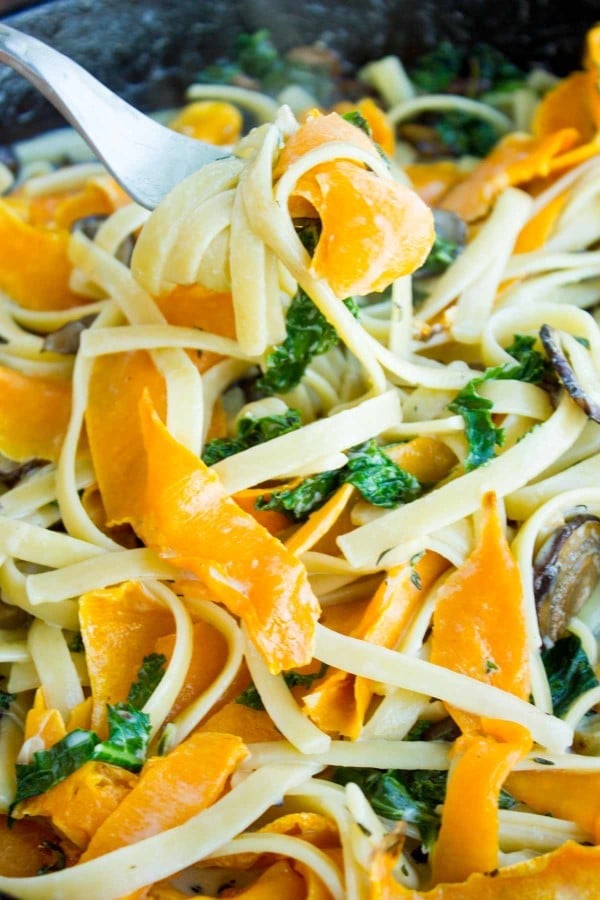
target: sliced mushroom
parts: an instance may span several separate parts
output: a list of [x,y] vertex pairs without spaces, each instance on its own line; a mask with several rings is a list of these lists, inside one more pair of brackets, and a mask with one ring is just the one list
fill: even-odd
[[[80,231],[91,240],[95,238],[99,229],[109,216],[106,215],[91,215],[75,220],[70,227],[72,232]],[[129,266],[135,243],[135,238],[130,234],[119,246],[115,255],[116,258],[125,265]]]
[[45,460],[37,459],[31,459],[21,463],[11,460],[0,453],[0,485],[9,489],[13,487],[27,475],[32,471],[46,464]]
[[586,413],[594,421],[600,423],[600,374],[596,369],[589,351],[583,343],[567,333],[544,324],[540,331],[540,338],[550,361],[559,379],[571,397]]
[[76,354],[79,349],[81,333],[91,325],[95,319],[97,314],[90,314],[79,319],[68,322],[64,325],[56,330],[48,334],[43,341],[42,350],[65,355],[69,355]]
[[555,641],[565,634],[569,621],[579,612],[590,596],[600,578],[600,519],[594,515],[580,514],[570,519],[548,538],[536,556],[534,568],[534,591],[540,630],[543,637]]

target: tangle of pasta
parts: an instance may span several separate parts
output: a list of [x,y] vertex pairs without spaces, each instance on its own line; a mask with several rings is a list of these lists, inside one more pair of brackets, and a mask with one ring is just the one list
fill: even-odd
[[[348,112],[305,110],[306,92],[288,93],[293,108],[246,89],[195,85],[175,127],[192,121],[197,136],[228,143],[239,105],[251,111],[259,124],[233,142],[231,156],[188,177],[152,213],[132,202],[97,163],[84,161],[49,171],[31,160],[52,153],[40,142],[23,148],[20,177],[0,166],[0,519],[0,812],[0,889],[22,900],[213,897],[379,900],[386,898],[555,897],[568,888],[581,898],[595,898],[600,838],[600,688],[598,664],[600,549],[600,238],[597,74],[600,30],[591,29],[583,69],[559,81],[532,74],[514,94],[480,100],[419,92],[395,57],[372,63],[361,73],[373,96]],[[496,129],[496,143],[483,158],[421,159],[402,124],[448,111],[468,115]],[[432,264],[444,241],[451,258]]]

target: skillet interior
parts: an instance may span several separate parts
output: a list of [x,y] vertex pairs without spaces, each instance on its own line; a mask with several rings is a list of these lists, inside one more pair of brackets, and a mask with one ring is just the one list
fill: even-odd
[[[26,5],[20,0],[0,0],[0,14],[7,23],[37,36],[76,59],[102,81],[139,108],[149,110],[174,106],[182,102],[184,88],[205,65],[230,51],[237,33],[268,27],[279,50],[322,40],[352,66],[389,53],[397,53],[408,62],[446,38],[462,47],[482,40],[496,45],[518,64],[542,63],[561,75],[580,65],[584,32],[600,17],[600,4],[595,0],[516,0],[508,4],[479,0],[368,0],[311,0],[299,3],[293,0],[178,0],[174,3],[163,0],[54,0]],[[27,82],[2,65],[0,69],[0,143],[17,140],[64,123],[60,116]]]

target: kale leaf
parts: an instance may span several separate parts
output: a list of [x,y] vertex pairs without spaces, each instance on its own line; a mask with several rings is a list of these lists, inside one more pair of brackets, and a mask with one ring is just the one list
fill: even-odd
[[542,661],[547,674],[552,697],[553,711],[556,716],[562,716],[577,697],[600,683],[582,647],[580,639],[574,633],[556,641],[552,647],[542,650],[541,655]]
[[440,826],[440,817],[435,808],[443,803],[446,789],[447,772],[431,770],[382,770],[343,767],[335,770],[333,780],[339,784],[356,783],[362,790],[376,813],[388,819],[405,821],[417,825],[426,850],[431,850]]
[[410,71],[410,78],[418,88],[427,93],[459,93],[470,97],[477,98],[490,91],[510,92],[522,87],[525,80],[525,73],[514,64],[500,51],[486,43],[478,43],[468,48],[460,48],[447,41],[442,41],[434,50],[419,57]]
[[206,443],[202,457],[206,465],[211,465],[227,457],[297,429],[301,427],[301,416],[297,410],[290,409],[283,414],[266,416],[259,418],[245,416],[238,419],[236,436],[231,438],[216,438]]
[[416,478],[395,464],[385,453],[374,439],[348,450],[348,464],[337,470],[328,471],[307,477],[296,487],[273,492],[267,497],[260,497],[256,502],[257,508],[277,510],[287,514],[296,521],[301,521],[325,503],[338,487],[345,483],[352,483],[367,501],[374,505],[390,508],[413,499],[421,493],[422,487]]
[[363,131],[368,137],[372,138],[372,131],[368,121],[367,120],[358,109],[343,113],[341,117],[348,122]]
[[[284,680],[286,684],[290,689],[298,685],[306,687],[311,687],[313,683],[323,677],[328,669],[328,665],[323,663],[317,672],[303,674],[292,670],[288,671],[283,674]],[[264,710],[265,708],[259,693],[253,682],[235,699],[236,703],[242,705],[258,710]]]
[[49,749],[34,752],[31,764],[16,764],[17,791],[11,809],[22,800],[45,792],[74,772],[92,757],[99,738],[93,732],[78,729],[69,733]]
[[477,391],[478,386],[486,381],[511,379],[536,384],[549,381],[549,364],[545,357],[538,351],[534,349],[536,338],[524,335],[515,335],[511,345],[506,351],[515,358],[517,362],[489,368],[480,376],[470,380],[447,407],[450,411],[462,415],[465,422],[465,431],[469,445],[469,453],[465,461],[466,470],[471,470],[487,462],[495,456],[495,445],[501,446],[504,439],[503,429],[494,425],[492,418],[492,402],[482,397]]
[[[523,86],[526,75],[493,46],[481,43],[467,49],[460,49],[449,42],[441,42],[436,49],[418,58],[410,73],[410,78],[419,89],[427,93],[454,93],[477,99],[490,92],[511,92]],[[484,157],[497,142],[499,134],[496,128],[489,122],[458,109],[442,113],[429,113],[421,118],[421,122],[433,128],[448,151],[452,156],[471,155]]]
[[469,155],[479,157],[485,157],[499,140],[499,134],[497,128],[490,122],[458,110],[454,110],[444,114],[433,123],[433,128],[451,156]]
[[423,265],[418,269],[416,274],[423,277],[430,277],[442,274],[455,260],[462,250],[462,245],[455,241],[447,239],[441,236],[436,234],[434,243]]
[[482,397],[477,393],[476,388],[485,378],[471,380],[448,406],[450,411],[461,415],[465,422],[465,431],[469,446],[469,452],[465,461],[465,469],[471,470],[487,462],[495,456],[495,445],[502,445],[504,438],[503,429],[494,425],[491,412],[493,405],[492,401]]
[[145,761],[150,735],[150,720],[148,715],[137,709],[129,703],[117,703],[113,705],[107,704],[107,712],[109,731],[108,739],[96,745],[93,752],[93,758],[134,771],[138,771]]
[[264,710],[265,708],[257,688],[254,683],[251,683],[242,693],[235,698],[235,703],[257,710]]
[[150,735],[150,721],[148,716],[128,703],[118,703],[113,706],[107,704],[107,711],[109,734],[107,740],[102,742],[94,732],[81,729],[74,730],[48,749],[34,752],[31,764],[16,764],[17,788],[15,798],[10,808],[11,812],[21,800],[46,792],[91,760],[99,760],[137,772],[145,761]]
[[[277,393],[285,393],[299,384],[307,366],[315,356],[324,354],[338,344],[339,339],[336,331],[327,321],[307,294],[300,288],[291,302],[286,315],[286,337],[282,343],[274,347],[267,355],[265,372],[256,384],[257,389],[268,396]],[[356,305],[352,299],[343,301],[355,316],[358,311]]]
[[12,702],[16,699],[16,695],[0,689],[0,710],[8,710]]
[[76,653],[80,652],[84,652],[85,648],[82,636],[80,632],[75,632],[72,637],[68,643],[68,648],[70,652]]
[[314,511],[322,506],[338,487],[341,483],[339,470],[333,470],[307,477],[296,487],[272,492],[257,499],[255,504],[258,509],[276,510],[288,515],[295,521],[303,521]]
[[144,657],[135,682],[131,685],[127,699],[127,702],[137,709],[142,709],[162,679],[166,662],[166,658],[163,654],[153,653]]
[[417,478],[396,465],[381,449],[374,439],[363,444],[351,449],[348,453],[349,460],[343,470],[343,481],[353,484],[367,501],[374,505],[386,508],[394,508],[400,503],[415,499],[423,490]]

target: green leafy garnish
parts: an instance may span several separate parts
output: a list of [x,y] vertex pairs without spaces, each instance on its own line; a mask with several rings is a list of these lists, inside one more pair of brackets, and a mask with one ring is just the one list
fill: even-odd
[[238,419],[236,436],[231,438],[216,438],[206,443],[201,459],[208,465],[211,465],[227,457],[297,429],[301,427],[301,416],[297,410],[290,409],[283,414],[255,418],[251,416],[245,416]]
[[[311,687],[314,681],[318,680],[324,676],[328,668],[327,664],[323,663],[317,672],[304,674],[293,670],[283,673],[283,677],[286,684],[290,689],[296,686],[301,685],[305,687]],[[253,682],[235,699],[236,703],[258,710],[264,710],[265,708],[259,693]]]
[[500,51],[486,43],[479,43],[469,48],[460,48],[447,41],[443,41],[432,51],[419,57],[410,71],[410,78],[418,88],[427,93],[459,93],[470,97],[477,98],[490,91],[510,92],[522,87],[525,80],[525,74]]
[[368,122],[358,109],[344,113],[341,117],[348,122],[363,131],[368,137],[372,138],[372,131]]
[[0,710],[8,710],[12,702],[14,702],[16,698],[16,695],[0,689]]
[[340,784],[355,783],[361,788],[376,813],[388,819],[405,821],[414,824],[418,827],[423,843],[427,850],[431,850],[438,833],[440,822],[440,816],[435,809],[444,802],[446,788],[447,772],[431,770],[394,770],[382,771],[374,769],[348,768],[336,768],[333,780]]
[[70,652],[76,653],[80,652],[84,652],[85,648],[82,636],[80,632],[76,632],[68,643],[67,645]]
[[77,770],[93,756],[94,749],[99,742],[97,735],[89,731],[78,729],[69,733],[49,749],[34,752],[31,764],[16,764],[17,792],[11,808],[22,800],[45,792]]
[[251,683],[242,693],[235,698],[235,703],[246,706],[253,709],[260,710],[264,710],[265,708],[259,693],[254,683]]
[[[486,44],[478,44],[468,49],[460,49],[448,42],[441,42],[435,50],[420,57],[409,74],[415,85],[424,93],[449,93],[463,95],[473,99],[484,98],[488,92],[510,92],[524,86],[525,74],[496,49]],[[471,155],[483,157],[492,149],[499,137],[499,132],[493,124],[481,118],[459,110],[453,110],[440,113],[426,113],[419,121],[434,129],[449,154],[454,156]]]
[[490,122],[458,110],[454,110],[446,113],[432,124],[434,129],[450,155],[455,156],[469,155],[479,157],[485,157],[499,140],[499,134],[497,128]]
[[552,647],[542,650],[541,656],[550,687],[554,714],[561,717],[573,702],[584,692],[600,684],[578,637],[574,634],[570,634],[558,640]]
[[433,245],[423,265],[418,269],[416,274],[426,277],[436,276],[442,274],[455,260],[462,250],[462,246],[457,242],[436,235]]
[[391,508],[414,499],[422,492],[422,486],[416,478],[396,465],[385,453],[375,441],[371,440],[348,451],[349,462],[338,470],[329,471],[305,478],[297,487],[273,492],[266,498],[260,497],[255,504],[260,509],[271,509],[284,512],[297,521],[301,521],[325,503],[338,487],[345,483],[352,483],[369,503],[386,508]]
[[494,425],[492,418],[493,405],[491,401],[481,396],[477,391],[478,386],[487,381],[513,379],[538,384],[548,379],[549,366],[545,357],[533,348],[537,339],[524,335],[515,335],[513,344],[506,351],[518,361],[487,369],[482,375],[469,381],[448,406],[449,410],[461,415],[465,422],[465,431],[469,446],[469,453],[465,461],[465,469],[471,470],[487,462],[495,456],[495,445],[501,446],[504,439],[503,429]]
[[328,664],[322,663],[320,667],[316,672],[303,674],[292,670],[285,672],[283,675],[286,684],[290,689],[298,685],[309,688],[313,685],[314,682],[324,677],[328,669]]
[[297,487],[272,492],[267,496],[259,497],[256,502],[256,508],[261,509],[268,509],[280,511],[290,516],[295,521],[302,521],[307,518],[310,513],[321,507],[334,492],[340,484],[339,471],[327,471],[305,478]]
[[31,764],[16,764],[17,791],[11,809],[22,800],[46,792],[91,760],[99,760],[137,772],[145,762],[150,733],[150,721],[148,716],[128,703],[118,703],[113,706],[107,704],[107,712],[109,733],[106,741],[101,741],[95,732],[79,729],[74,730],[48,749],[34,752]]
[[[335,330],[327,321],[307,294],[300,288],[291,302],[286,315],[286,337],[282,344],[277,345],[267,355],[265,373],[257,380],[256,388],[265,394],[285,393],[299,384],[307,366],[315,356],[324,354],[338,344],[339,339]],[[343,301],[353,313],[358,312],[352,299]]]
[[93,752],[93,758],[134,771],[138,771],[144,763],[147,751],[150,733],[150,721],[149,716],[128,703],[118,703],[114,705],[107,705],[107,714],[109,730],[109,736],[107,740],[97,744]]
[[166,658],[163,654],[153,653],[144,657],[140,670],[137,676],[137,680],[131,685],[127,699],[127,702],[137,709],[142,709],[160,682],[163,676],[166,662]]
[[415,499],[422,492],[421,484],[414,476],[397,466],[385,453],[373,439],[348,451],[349,461],[343,469],[342,480],[355,486],[366,500],[374,505],[386,508],[394,508],[400,503]]

